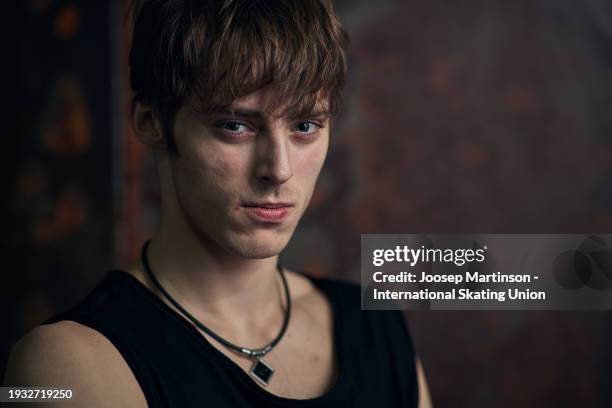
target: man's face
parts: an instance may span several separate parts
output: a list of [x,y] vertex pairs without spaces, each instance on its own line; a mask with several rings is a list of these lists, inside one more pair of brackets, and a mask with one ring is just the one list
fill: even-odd
[[[178,112],[175,121],[174,135],[179,155],[170,157],[171,166],[177,201],[187,222],[198,236],[230,253],[247,258],[262,258],[278,255],[287,244],[310,200],[327,153],[329,141],[329,120],[328,115],[315,112],[305,117],[295,119],[279,116],[277,112],[265,112],[263,107],[268,106],[267,101],[275,96],[271,90],[260,90],[232,102],[229,112],[206,115],[199,113],[188,103]],[[276,209],[264,208],[280,204],[287,205]]]

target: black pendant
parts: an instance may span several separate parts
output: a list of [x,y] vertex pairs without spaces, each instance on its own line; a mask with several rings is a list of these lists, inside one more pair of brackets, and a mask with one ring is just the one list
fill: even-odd
[[263,361],[262,359],[256,358],[252,367],[250,371],[250,374],[265,386],[267,386],[274,372],[274,369]]

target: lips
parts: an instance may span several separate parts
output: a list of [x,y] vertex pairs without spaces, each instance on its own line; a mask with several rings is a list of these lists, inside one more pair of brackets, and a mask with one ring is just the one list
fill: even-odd
[[273,209],[287,207],[292,207],[293,205],[294,204],[286,203],[273,203],[265,202],[263,203],[248,203],[243,205],[246,207],[251,207],[266,208]]
[[263,202],[261,203],[248,203],[243,205],[243,207],[252,219],[259,222],[268,222],[278,223],[283,221],[287,216],[294,204],[286,203],[279,203]]

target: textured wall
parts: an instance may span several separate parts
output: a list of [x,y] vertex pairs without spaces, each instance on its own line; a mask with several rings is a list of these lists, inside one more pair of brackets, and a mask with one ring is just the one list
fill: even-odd
[[[351,75],[346,116],[339,125],[334,146],[304,241],[330,254],[320,267],[327,273],[358,278],[359,233],[471,232],[480,233],[552,233],[609,232],[612,228],[612,114],[612,5],[605,1],[429,1],[341,2],[338,7],[352,36]],[[606,312],[407,312],[414,337],[427,371],[433,398],[437,406],[476,407],[608,406],[612,405],[611,370],[612,317]]]
[[112,143],[110,31],[108,2],[32,0],[5,4],[3,10],[6,45],[3,49],[3,67],[7,69],[2,90],[3,107],[2,134],[4,145],[2,151],[3,205],[1,214],[3,229],[1,244],[3,265],[0,289],[0,304],[2,328],[0,332],[0,367],[2,371],[9,346],[20,336],[58,310],[69,307],[98,281],[102,269],[112,266],[113,244],[112,228],[113,222],[112,178],[113,174]]

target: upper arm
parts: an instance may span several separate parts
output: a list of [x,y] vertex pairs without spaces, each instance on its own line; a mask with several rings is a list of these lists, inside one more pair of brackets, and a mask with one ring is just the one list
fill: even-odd
[[121,406],[146,406],[143,396],[127,365],[113,346],[104,336],[94,330],[73,322],[64,321],[49,325],[39,326],[22,338],[11,350],[4,382],[6,386],[34,386],[70,389],[73,395],[72,399],[63,401],[59,400],[55,406],[61,407],[78,406],[104,407]]
[[419,395],[419,408],[430,408],[433,406],[429,392],[429,389],[426,380],[424,372],[420,359],[417,356],[416,361],[416,368],[418,381]]

